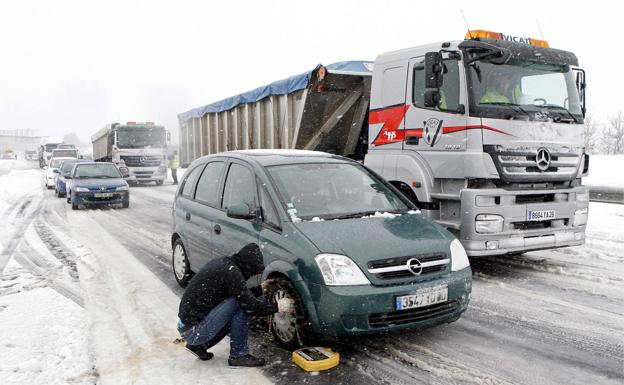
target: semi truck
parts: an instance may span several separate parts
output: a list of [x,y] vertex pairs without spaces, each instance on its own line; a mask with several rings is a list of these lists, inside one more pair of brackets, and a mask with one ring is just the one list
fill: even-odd
[[152,122],[128,122],[124,124],[118,123],[108,124],[91,137],[93,148],[93,160],[98,161],[114,162],[119,165],[124,165],[128,168],[129,174],[126,179],[129,183],[148,182],[154,182],[159,185],[163,184],[167,174],[167,143],[170,139],[169,134],[162,125],[156,125]]
[[482,30],[468,32],[463,40],[431,44],[380,54],[374,62],[344,62],[323,66],[269,85],[179,114],[181,163],[185,165],[200,156],[222,151],[255,148],[292,148],[324,151],[354,158],[385,178],[416,203],[423,213],[455,234],[470,256],[500,255],[583,244],[588,214],[589,189],[581,183],[588,172],[589,156],[584,149],[585,74],[573,52],[550,48],[547,41]]

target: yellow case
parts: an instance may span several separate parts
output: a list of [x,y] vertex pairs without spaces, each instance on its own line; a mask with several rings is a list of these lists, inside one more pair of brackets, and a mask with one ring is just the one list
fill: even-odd
[[[295,350],[292,354],[292,361],[306,371],[320,371],[332,368],[338,365],[340,358],[339,353],[335,352],[328,348],[320,347],[311,347]],[[318,353],[327,357],[326,359],[315,360],[307,354],[310,350],[314,350]]]

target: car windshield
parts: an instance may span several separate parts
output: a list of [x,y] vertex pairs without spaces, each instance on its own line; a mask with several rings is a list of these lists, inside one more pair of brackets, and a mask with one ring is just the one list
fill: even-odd
[[69,173],[76,162],[77,161],[67,160],[63,162],[62,163],[61,168],[60,168],[62,173]]
[[111,164],[87,164],[83,165],[77,165],[74,174],[74,179],[99,178],[120,178],[122,177],[119,171],[115,165]]
[[166,145],[165,140],[164,128],[162,126],[146,127],[137,126],[135,127],[132,126],[128,127],[122,127],[117,130],[117,139],[119,148],[147,148],[152,147],[161,148]]
[[58,144],[46,144],[45,147],[45,151],[50,152],[54,149],[58,147]]
[[281,197],[282,204],[293,219],[313,220],[317,218],[322,219],[337,219],[352,218],[373,215],[377,212],[391,212],[395,213],[409,210],[408,206],[387,186],[364,168],[358,165],[350,164],[322,163],[306,163],[272,166],[267,168]]
[[549,118],[554,121],[575,122],[581,122],[583,118],[579,96],[576,86],[574,74],[569,65],[558,65],[526,60],[511,59],[505,64],[500,65],[491,63],[484,59],[472,62],[469,66],[471,109],[477,116],[484,117],[511,119],[518,118],[532,120],[544,120]]
[[50,168],[59,168],[64,161],[66,159],[56,159],[52,158],[50,162]]

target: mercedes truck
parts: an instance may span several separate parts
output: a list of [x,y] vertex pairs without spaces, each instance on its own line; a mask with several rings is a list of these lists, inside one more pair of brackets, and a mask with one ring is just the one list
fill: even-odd
[[170,136],[163,126],[152,123],[126,122],[128,123],[111,123],[95,133],[91,138],[93,149],[93,160],[98,161],[114,162],[120,166],[124,165],[128,168],[129,174],[126,179],[129,183],[148,182],[154,182],[159,185],[163,184],[167,174],[167,146]]
[[222,151],[253,148],[292,148],[324,151],[354,158],[381,175],[417,204],[423,213],[454,233],[471,256],[500,255],[583,244],[588,214],[589,189],[581,183],[588,172],[589,156],[584,148],[585,76],[574,53],[550,47],[546,41],[488,31],[469,31],[463,40],[431,44],[380,54],[374,62],[343,62],[324,66],[257,89],[179,114],[181,163],[186,165],[199,156]]

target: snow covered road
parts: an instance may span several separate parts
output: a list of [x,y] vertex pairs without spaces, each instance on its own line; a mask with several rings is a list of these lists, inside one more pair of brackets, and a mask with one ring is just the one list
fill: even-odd
[[228,370],[226,362],[228,343],[218,345],[213,362],[199,362],[174,342],[177,307],[182,290],[177,286],[170,269],[170,245],[171,207],[174,185],[131,188],[131,208],[123,210],[105,209],[72,211],[69,205],[42,187],[40,170],[16,163],[0,167],[0,358],[0,383],[111,383],[168,383],[257,384],[265,383],[350,384],[378,383],[387,384],[623,384],[624,376],[624,205],[591,203],[586,246],[528,253],[520,256],[472,259],[474,275],[473,295],[469,309],[458,322],[427,329],[349,341],[338,346],[343,360],[339,367],[313,376],[300,370],[289,361],[289,353],[272,345],[269,336],[258,327],[252,337],[254,351],[269,358],[270,364],[263,370]]

